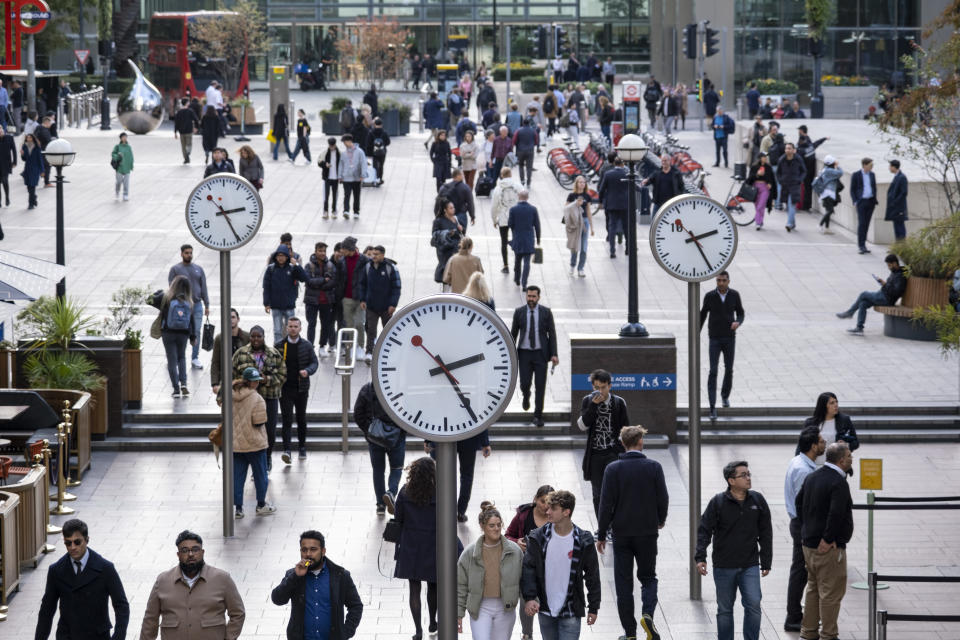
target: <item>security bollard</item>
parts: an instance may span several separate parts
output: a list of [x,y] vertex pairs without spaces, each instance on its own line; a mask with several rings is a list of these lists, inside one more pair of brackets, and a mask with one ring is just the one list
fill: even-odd
[[66,439],[64,424],[60,422],[57,426],[58,454],[58,478],[57,493],[51,496],[51,500],[56,500],[57,506],[50,512],[54,515],[66,515],[74,513],[75,510],[63,504],[66,499],[65,485],[66,483],[64,471],[64,459],[67,454]]
[[64,399],[63,403],[62,416],[66,426],[67,444],[68,448],[67,453],[67,466],[66,470],[67,482],[66,487],[74,487],[79,486],[83,483],[81,481],[70,477],[70,468],[69,464],[70,454],[70,438],[72,434],[72,412],[70,408],[70,401]]
[[878,640],[887,640],[887,615],[888,615],[886,610],[882,610],[877,612],[877,616],[875,621],[875,625],[879,627]]
[[355,358],[356,352],[357,330],[352,328],[343,328],[338,331],[336,349],[335,372],[341,376],[342,385],[341,442],[342,453],[346,454],[349,450],[348,433],[350,402],[350,380],[356,364]]

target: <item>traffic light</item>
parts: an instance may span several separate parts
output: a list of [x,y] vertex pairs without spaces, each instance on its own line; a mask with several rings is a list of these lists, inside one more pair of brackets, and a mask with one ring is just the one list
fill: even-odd
[[566,56],[571,52],[571,48],[567,32],[563,27],[556,26],[555,36],[556,40],[556,51],[562,55]]
[[705,41],[704,43],[705,57],[710,57],[720,52],[719,51],[718,47],[719,41],[719,31],[708,27],[705,28]]
[[543,25],[537,26],[536,36],[537,57],[542,59],[547,58],[547,30]]
[[694,22],[685,26],[683,32],[683,44],[685,57],[689,59],[697,59],[697,26]]

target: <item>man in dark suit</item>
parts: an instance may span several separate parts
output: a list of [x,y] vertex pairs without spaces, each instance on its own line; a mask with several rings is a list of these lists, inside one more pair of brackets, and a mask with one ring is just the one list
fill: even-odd
[[512,240],[510,244],[515,254],[514,273],[514,283],[526,290],[531,258],[540,242],[541,226],[537,208],[528,203],[529,191],[524,187],[518,192],[518,203],[509,209],[507,226],[512,234]]
[[851,181],[851,193],[857,212],[858,223],[857,232],[858,249],[860,254],[870,253],[866,246],[866,235],[877,201],[876,178],[872,170],[874,161],[870,158],[862,158],[862,170],[852,174]]
[[6,129],[0,126],[0,187],[2,189],[5,200],[6,206],[10,206],[9,193],[9,177],[17,164],[18,156],[14,136],[6,134]]
[[623,235],[627,229],[628,191],[627,173],[623,166],[623,160],[618,156],[613,161],[614,167],[606,171],[601,179],[598,189],[599,197],[603,205],[606,217],[607,239],[609,246],[611,259],[616,257],[615,247],[618,241],[622,242]]
[[729,288],[729,275],[727,271],[723,271],[716,276],[717,288],[705,295],[700,315],[701,329],[706,322],[709,314],[708,334],[709,338],[709,369],[707,385],[711,419],[717,419],[716,397],[717,369],[721,352],[723,354],[725,370],[721,387],[721,398],[724,407],[730,407],[729,398],[732,389],[733,367],[735,353],[736,331],[742,323],[745,315],[738,291]]
[[[58,640],[123,640],[126,636],[129,614],[129,605],[120,579],[112,563],[88,548],[88,527],[82,520],[72,519],[63,524],[62,532],[67,553],[48,569],[46,587],[42,600],[35,633],[34,640],[46,640],[49,636],[58,601],[60,614],[56,634]],[[113,603],[115,623],[111,636],[111,623],[107,607],[108,597]]]
[[542,417],[545,392],[548,359],[555,367],[558,363],[557,338],[553,315],[549,308],[538,304],[540,297],[540,288],[531,284],[526,289],[527,305],[515,309],[511,329],[512,336],[517,342],[520,382],[522,397],[522,407],[525,412],[530,409],[530,392],[531,380],[535,378],[535,400],[533,422],[535,426],[542,427],[544,423]]
[[905,175],[900,171],[900,160],[894,159],[889,163],[890,171],[894,176],[891,184],[888,190],[885,217],[885,221],[892,221],[896,240],[900,240],[906,237],[905,221],[908,219],[907,212],[908,181]]
[[682,176],[672,163],[672,157],[668,154],[662,154],[661,159],[661,169],[643,180],[642,185],[652,185],[653,214],[655,214],[662,205],[673,197],[686,193]]
[[845,548],[853,534],[852,500],[846,475],[852,468],[852,453],[847,442],[839,441],[829,445],[826,450],[826,463],[806,477],[795,501],[796,512],[801,522],[801,538],[808,577],[800,638],[835,638],[839,635],[837,621],[847,582],[847,561]]

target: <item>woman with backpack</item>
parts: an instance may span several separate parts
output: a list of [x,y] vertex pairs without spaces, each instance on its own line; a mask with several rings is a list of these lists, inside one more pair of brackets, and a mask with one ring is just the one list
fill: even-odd
[[559,108],[558,103],[554,94],[555,85],[551,85],[543,98],[542,105],[542,110],[543,114],[547,119],[548,126],[546,136],[550,137],[558,130],[556,124]]
[[[368,382],[360,388],[354,407],[354,419],[367,441],[369,455],[373,472],[373,482],[376,499],[376,515],[384,515],[387,505],[397,499],[404,463],[406,444],[406,432],[394,424],[379,402],[372,384]],[[383,478],[389,462],[389,476],[386,483]],[[374,424],[375,420],[381,421],[379,425]]]
[[451,174],[452,154],[449,142],[447,140],[447,131],[444,129],[439,129],[436,135],[436,140],[432,143],[429,151],[429,155],[433,165],[433,176],[436,181],[436,187],[438,192],[445,181],[449,179]]
[[822,234],[834,234],[829,228],[830,220],[836,206],[841,201],[840,192],[843,187],[840,179],[844,173],[835,158],[828,154],[824,159],[824,166],[821,172],[812,183],[812,190],[819,196],[824,212],[819,222],[818,231]]
[[275,141],[272,146],[272,153],[274,162],[278,160],[278,153],[280,144],[282,140],[288,158],[292,156],[289,144],[289,135],[288,130],[289,122],[284,104],[280,104],[277,108],[272,120],[272,131]]
[[200,130],[203,148],[205,155],[205,164],[208,164],[210,156],[218,146],[218,140],[221,135],[221,123],[215,107],[212,105],[208,105],[200,122]]
[[173,389],[172,397],[181,398],[189,396],[189,391],[186,385],[187,379],[187,366],[186,349],[188,341],[191,345],[197,341],[198,328],[194,322],[192,289],[189,280],[183,276],[176,276],[163,296],[160,308],[161,328],[161,337],[167,360],[167,367]]

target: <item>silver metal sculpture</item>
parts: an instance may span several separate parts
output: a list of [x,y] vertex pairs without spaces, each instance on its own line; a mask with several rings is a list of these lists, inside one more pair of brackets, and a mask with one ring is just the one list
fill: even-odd
[[127,62],[135,72],[135,79],[130,88],[122,94],[117,104],[117,110],[118,118],[125,129],[137,134],[146,134],[160,126],[164,119],[164,110],[162,94],[145,76],[134,62],[128,58]]

